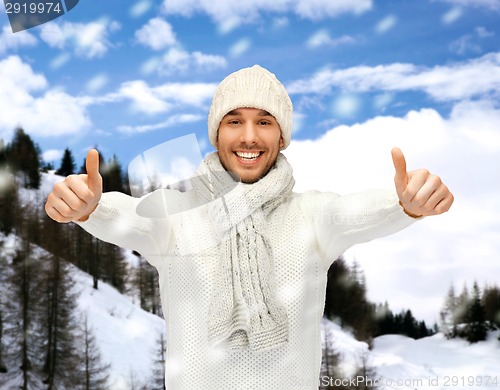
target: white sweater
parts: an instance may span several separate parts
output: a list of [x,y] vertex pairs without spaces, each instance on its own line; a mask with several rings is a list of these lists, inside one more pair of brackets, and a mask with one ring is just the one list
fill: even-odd
[[[322,355],[320,325],[324,307],[327,271],[332,262],[350,246],[394,233],[411,224],[415,220],[405,214],[395,193],[378,190],[343,196],[332,193],[308,192],[301,194],[294,194],[270,214],[266,236],[270,244],[277,287],[277,296],[285,306],[289,320],[289,338],[286,344],[276,349],[257,352],[248,349],[227,351],[211,348],[208,339],[208,314],[212,288],[219,259],[218,251],[219,233],[207,216],[206,205],[186,210],[184,202],[189,196],[170,190],[158,190],[147,210],[141,210],[141,214],[154,213],[155,218],[140,217],[136,212],[140,200],[120,193],[105,193],[96,209],[87,221],[79,224],[86,230],[98,238],[139,252],[159,270],[162,303],[167,329],[167,345],[166,382],[168,390],[191,390],[195,389],[218,390],[269,390],[284,389],[317,390]],[[153,200],[173,197],[179,201],[180,209],[164,211],[163,205]]]

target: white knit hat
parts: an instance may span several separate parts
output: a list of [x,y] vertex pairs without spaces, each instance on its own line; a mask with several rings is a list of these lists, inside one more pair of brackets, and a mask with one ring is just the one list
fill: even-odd
[[244,68],[229,75],[218,86],[214,94],[208,118],[208,133],[210,142],[214,147],[216,146],[217,134],[220,123],[223,117],[230,111],[240,108],[255,108],[265,110],[275,117],[280,126],[284,144],[283,149],[289,145],[291,137],[293,105],[289,96],[281,82],[277,79],[275,75],[258,65],[252,67]]

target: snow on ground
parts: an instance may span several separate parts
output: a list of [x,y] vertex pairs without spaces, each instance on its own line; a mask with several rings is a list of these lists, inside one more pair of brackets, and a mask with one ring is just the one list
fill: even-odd
[[89,323],[93,329],[104,361],[111,364],[111,390],[127,390],[133,388],[132,382],[142,383],[148,379],[152,373],[154,359],[158,348],[157,344],[160,333],[164,333],[166,322],[157,316],[143,310],[132,302],[131,298],[121,295],[117,290],[100,281],[98,290],[93,289],[91,276],[74,267],[73,277],[78,284],[79,294],[78,305],[82,313],[86,313]]
[[[500,389],[500,343],[498,339],[499,331],[489,333],[488,340],[473,344],[461,339],[448,340],[440,333],[423,339],[415,340],[403,336],[393,335],[387,335],[376,338],[371,356],[372,362],[377,369],[378,376],[391,382],[393,386],[382,387],[382,389],[413,389],[426,390],[451,389],[455,390],[490,389]],[[401,383],[400,387],[395,385]]]
[[[498,339],[500,331],[490,332],[486,341],[473,344],[461,339],[446,339],[442,333],[416,340],[400,335],[386,335],[375,338],[372,349],[368,355],[368,365],[375,368],[378,387],[379,390],[465,390],[500,389],[500,343]],[[344,360],[343,367],[346,373],[355,363],[359,364],[362,356],[368,349],[367,344],[358,341],[349,333],[341,329],[338,325],[327,320],[323,319],[322,330],[327,331],[335,349]]]

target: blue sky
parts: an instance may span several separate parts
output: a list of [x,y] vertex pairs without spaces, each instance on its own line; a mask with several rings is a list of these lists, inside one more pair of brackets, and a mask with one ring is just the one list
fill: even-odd
[[[464,281],[500,282],[499,248],[500,148],[500,0],[357,0],[248,0],[244,2],[192,0],[139,1],[109,0],[97,3],[83,0],[72,11],[50,23],[13,35],[2,3],[0,11],[0,139],[9,142],[14,128],[20,123],[42,148],[45,158],[58,166],[64,147],[72,148],[79,167],[89,147],[97,145],[108,160],[114,153],[125,167],[139,154],[163,142],[193,132],[197,135],[202,154],[212,151],[206,136],[206,119],[214,87],[230,72],[258,63],[275,73],[289,90],[295,109],[293,140],[285,153],[294,166],[298,190],[314,189],[349,192],[375,186],[392,186],[391,146],[401,146],[407,157],[409,169],[425,167],[441,175],[456,194],[455,210],[448,215],[424,221],[391,238],[357,247],[349,254],[366,268],[374,299],[389,299],[397,307],[411,307],[428,320],[440,305],[449,284],[454,281],[460,288]],[[380,274],[380,268],[392,277],[392,289]],[[406,287],[418,275],[421,283],[414,290]],[[469,257],[481,253],[472,270]],[[410,262],[400,262],[400,257],[412,257]]]

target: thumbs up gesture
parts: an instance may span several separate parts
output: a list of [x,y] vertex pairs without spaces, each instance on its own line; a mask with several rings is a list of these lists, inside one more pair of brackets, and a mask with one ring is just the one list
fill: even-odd
[[86,168],[87,174],[71,175],[67,176],[63,181],[58,183],[54,186],[53,190],[48,196],[45,208],[47,215],[54,220],[58,222],[65,223],[73,221],[85,221],[95,209],[100,200],[102,193],[102,178],[99,172],[99,155],[96,149],[92,149],[87,153],[86,164]]
[[453,194],[449,190],[442,182],[440,177],[432,174],[427,170],[423,169],[407,172],[406,167],[406,161],[402,151],[398,148],[392,148],[392,158],[396,173],[394,179],[396,190],[401,204],[407,214],[413,217],[437,215],[448,211],[454,200]]

